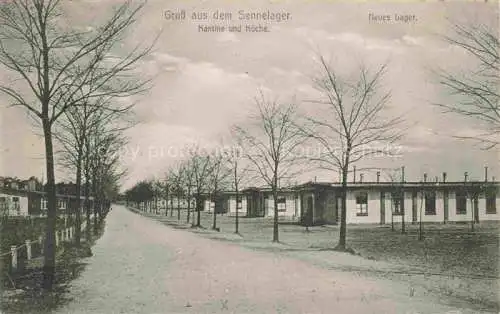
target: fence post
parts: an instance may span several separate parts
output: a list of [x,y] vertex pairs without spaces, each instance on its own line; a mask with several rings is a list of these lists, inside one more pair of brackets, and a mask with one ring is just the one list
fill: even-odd
[[43,236],[40,235],[38,238],[40,246],[40,252],[42,256],[44,253],[44,247],[43,240]]
[[31,260],[32,256],[32,253],[31,240],[26,240],[25,243],[26,243],[27,253],[27,260]]
[[17,254],[17,249],[15,245],[12,245],[11,248],[12,259],[11,260],[12,269],[17,269],[18,265]]

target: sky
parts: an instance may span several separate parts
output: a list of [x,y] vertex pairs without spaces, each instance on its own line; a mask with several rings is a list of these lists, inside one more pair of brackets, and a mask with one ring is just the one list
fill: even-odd
[[[212,145],[222,138],[229,139],[229,130],[232,125],[245,125],[255,108],[255,98],[260,90],[283,102],[295,101],[303,112],[312,114],[319,110],[309,101],[315,94],[312,79],[319,73],[316,57],[321,53],[342,73],[353,74],[362,63],[373,69],[385,62],[389,65],[383,87],[392,93],[388,114],[405,114],[405,137],[398,145],[399,156],[364,160],[361,166],[392,168],[405,167],[407,180],[420,180],[425,171],[431,179],[447,171],[449,180],[462,180],[465,170],[471,179],[483,179],[484,166],[489,166],[489,176],[500,177],[499,151],[484,151],[472,142],[464,142],[452,136],[477,131],[478,125],[460,116],[445,115],[433,104],[447,98],[431,73],[433,69],[444,68],[454,72],[474,65],[467,55],[443,42],[437,34],[449,34],[450,20],[462,23],[484,23],[498,29],[498,3],[456,1],[386,2],[381,1],[361,2],[307,0],[287,1],[235,1],[149,0],[143,9],[135,24],[117,51],[118,55],[137,45],[147,45],[157,38],[153,51],[141,64],[137,76],[154,77],[154,86],[148,93],[133,100],[137,103],[134,110],[138,124],[126,132],[131,141],[119,152],[128,174],[123,183],[123,188],[128,188],[139,180],[164,176],[165,171],[179,159],[179,153],[187,143],[197,142],[203,145]],[[9,100],[0,94],[0,132],[0,175],[24,177],[44,175],[43,139],[23,109],[7,107]],[[91,27],[121,1],[115,0],[83,0],[64,2],[64,17],[76,26]],[[282,21],[239,21],[240,12],[278,12],[289,18]],[[334,173],[317,170],[303,174],[297,181],[334,181],[339,177]],[[202,27],[213,26],[243,26],[242,32],[204,32]],[[245,32],[245,25],[267,26],[267,32]],[[231,13],[231,20],[213,20],[213,14],[218,13]],[[56,175],[58,180],[72,180],[60,167]],[[372,16],[390,15],[391,21],[373,21]],[[185,20],[172,20],[170,12],[182,15],[184,11]],[[208,16],[206,21],[193,20],[193,13]],[[408,17],[409,21],[394,20],[396,15]],[[374,179],[374,174],[365,174],[367,180]]]

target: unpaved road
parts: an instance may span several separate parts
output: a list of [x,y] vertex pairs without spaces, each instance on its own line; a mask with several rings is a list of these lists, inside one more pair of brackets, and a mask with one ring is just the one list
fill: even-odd
[[74,299],[56,312],[61,313],[364,313],[474,313],[470,311],[461,310],[437,303],[435,298],[411,298],[408,289],[402,284],[381,279],[372,279],[351,273],[317,268],[304,262],[270,253],[248,250],[233,244],[206,239],[186,231],[176,230],[129,211],[122,206],[115,205],[113,211],[108,214],[105,233],[93,248],[94,256],[85,260],[88,264],[79,278],[72,282],[69,295]]

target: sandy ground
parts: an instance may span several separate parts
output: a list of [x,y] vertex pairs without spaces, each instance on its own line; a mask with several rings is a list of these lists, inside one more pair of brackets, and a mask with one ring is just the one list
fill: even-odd
[[364,313],[478,313],[474,311],[460,310],[440,303],[434,298],[412,296],[406,285],[388,280],[368,278],[360,274],[319,268],[300,260],[265,252],[260,252],[242,248],[234,244],[207,239],[186,231],[173,229],[155,221],[131,212],[121,206],[115,205],[113,211],[108,215],[105,233],[93,249],[94,256],[85,260],[88,264],[81,276],[72,283],[69,294],[73,300],[58,310],[57,313]]

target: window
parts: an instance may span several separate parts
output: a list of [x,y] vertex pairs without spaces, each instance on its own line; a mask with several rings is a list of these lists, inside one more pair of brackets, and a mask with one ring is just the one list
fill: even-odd
[[434,191],[429,191],[425,193],[425,215],[436,215],[436,195]]
[[66,205],[64,200],[59,200],[59,207],[60,209],[64,209],[66,208],[65,204]]
[[242,198],[243,197],[239,196],[237,198],[237,209],[242,209]]
[[6,210],[8,208],[7,203],[6,197],[0,197],[0,210]]
[[41,200],[41,208],[42,210],[46,210],[48,205],[47,206],[47,202],[48,204],[47,199],[43,198]]
[[368,194],[365,192],[361,192],[356,195],[356,202],[357,216],[368,216],[367,206],[368,204],[367,198],[368,200]]
[[13,205],[13,209],[18,210],[20,209],[19,197],[12,197]]
[[286,212],[286,201],[285,197],[279,197],[277,201],[278,211],[281,212]]
[[486,191],[486,213],[489,214],[496,214],[496,192],[494,189],[490,189]]
[[461,190],[456,192],[456,198],[455,196],[456,202],[456,214],[458,215],[462,215],[466,214],[467,210],[467,194],[465,191]]
[[398,192],[392,192],[391,197],[392,198],[393,212],[394,215],[402,215],[404,211],[404,192],[400,191],[396,191]]

